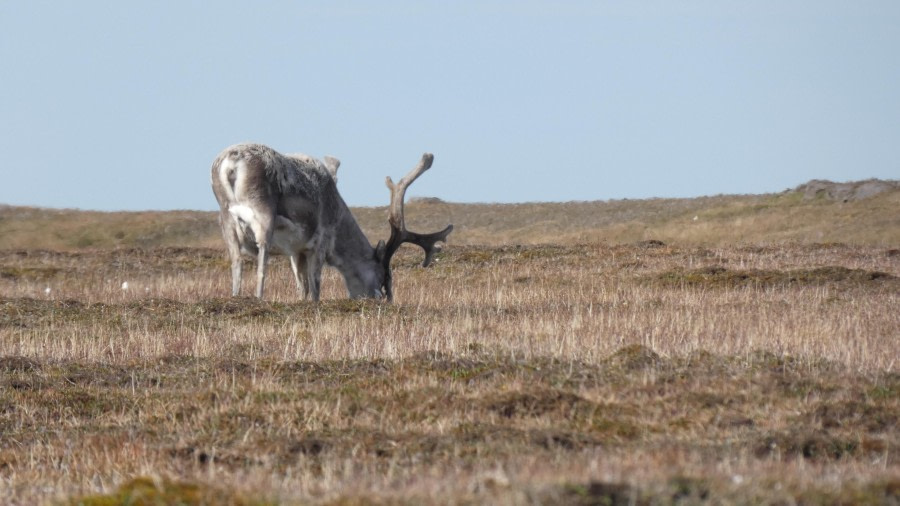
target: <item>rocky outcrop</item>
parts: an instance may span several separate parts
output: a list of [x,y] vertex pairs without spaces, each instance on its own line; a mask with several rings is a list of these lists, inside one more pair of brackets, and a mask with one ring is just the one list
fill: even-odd
[[892,180],[869,179],[860,181],[838,183],[825,180],[812,180],[795,188],[793,192],[802,193],[804,200],[809,200],[821,198],[846,202],[861,200],[886,192],[900,189],[900,181]]

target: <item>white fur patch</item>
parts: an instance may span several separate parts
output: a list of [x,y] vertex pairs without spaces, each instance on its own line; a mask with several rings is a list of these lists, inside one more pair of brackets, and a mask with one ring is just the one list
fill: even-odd
[[230,205],[228,209],[233,218],[242,222],[248,225],[254,224],[256,220],[254,210],[248,206],[240,204]]
[[234,191],[229,181],[229,174],[235,170],[234,163],[231,159],[225,157],[220,164],[218,170],[218,174],[221,186],[227,193],[226,199],[230,202],[235,202],[235,196]]

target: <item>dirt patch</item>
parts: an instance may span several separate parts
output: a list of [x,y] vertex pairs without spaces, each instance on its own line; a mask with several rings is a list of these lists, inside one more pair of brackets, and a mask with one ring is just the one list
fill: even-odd
[[538,244],[534,245],[510,245],[498,247],[470,246],[454,246],[452,250],[447,250],[442,259],[448,264],[465,264],[477,266],[532,261],[552,261],[571,256],[583,256],[595,246],[582,245],[574,247],[570,247],[551,244]]
[[576,411],[581,412],[593,410],[594,404],[570,392],[555,390],[516,392],[501,395],[495,398],[489,398],[482,401],[485,408],[506,418],[519,417],[537,417],[551,412],[564,416],[569,415]]
[[0,266],[0,278],[16,281],[22,280],[33,281],[45,281],[56,277],[62,270],[56,267],[26,267]]
[[651,368],[659,367],[663,362],[659,355],[649,348],[641,345],[631,345],[618,350],[612,355],[606,359],[606,364],[615,368],[620,368],[629,371],[636,371]]
[[52,319],[59,321],[83,320],[92,317],[91,310],[97,308],[74,300],[56,300],[52,301],[28,298],[0,298],[0,327],[8,326],[10,327],[27,328],[41,325]]
[[657,490],[651,491],[624,483],[595,481],[584,484],[566,484],[547,488],[535,494],[536,504],[567,504],[579,506],[597,505],[612,506],[641,506],[659,504],[698,504],[705,503],[711,498],[711,486],[704,478],[676,476]]
[[791,431],[770,433],[760,438],[755,446],[755,453],[758,458],[801,458],[813,461],[823,461],[857,457],[864,455],[877,455],[890,449],[890,443],[877,439],[862,439],[858,437],[837,435],[830,431],[822,430],[810,430],[796,429]]
[[310,432],[298,439],[274,446],[271,450],[282,464],[290,464],[300,456],[316,459],[347,458],[369,458],[391,460],[395,462],[434,462],[450,458],[464,460],[491,455],[499,457],[523,451],[544,450],[578,450],[600,445],[600,441],[589,434],[563,429],[525,429],[493,424],[463,424],[443,434],[407,432],[390,433],[382,431],[359,428],[337,429]]
[[193,446],[185,446],[169,449],[168,454],[173,458],[189,462],[203,466],[212,464],[233,467],[243,467],[258,466],[264,463],[260,460],[248,457],[247,455],[235,452],[207,450]]
[[651,249],[662,248],[667,245],[662,241],[654,239],[649,239],[651,240],[646,240],[637,242],[636,245],[638,248],[647,249]]
[[29,373],[38,371],[41,367],[40,362],[26,357],[18,356],[0,356],[0,372],[5,372],[9,373],[14,372],[25,372]]
[[72,499],[64,504],[83,506],[97,506],[115,504],[154,505],[171,504],[190,505],[213,504],[225,504],[233,506],[244,506],[272,504],[272,502],[260,499],[248,499],[235,492],[222,489],[209,485],[190,482],[176,481],[168,479],[140,477],[131,480],[123,484],[113,493],[84,496]]
[[578,506],[599,505],[619,506],[648,504],[640,499],[640,490],[624,483],[614,483],[597,481],[582,485],[578,484],[569,484],[548,489],[537,494],[539,504],[566,504]]
[[876,433],[896,429],[900,412],[900,407],[894,407],[851,400],[842,402],[822,403],[808,413],[807,417],[811,422],[817,423],[825,429],[841,428]]
[[264,320],[269,321],[310,319],[316,317],[340,317],[350,314],[363,314],[376,312],[391,314],[403,311],[399,306],[384,304],[375,301],[345,300],[328,300],[317,304],[303,301],[288,303],[265,301],[252,297],[206,299],[196,302],[184,302],[163,298],[149,298],[117,304],[95,303],[85,303],[74,300],[49,300],[29,298],[0,298],[0,327],[31,328],[48,324],[81,323],[111,327],[122,327],[130,321],[138,321],[148,328],[157,329],[178,327],[198,321],[207,321],[210,326],[220,325],[226,321]]

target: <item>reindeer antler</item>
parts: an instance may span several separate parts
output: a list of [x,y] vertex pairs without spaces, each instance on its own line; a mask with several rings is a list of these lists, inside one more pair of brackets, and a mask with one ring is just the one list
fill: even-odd
[[[389,176],[386,179],[386,184],[391,192],[389,215],[389,221],[391,228],[391,234],[386,246],[383,258],[383,264],[390,280],[390,261],[393,255],[404,242],[416,244],[424,249],[426,255],[422,267],[427,267],[431,262],[433,255],[441,249],[436,243],[445,242],[448,235],[454,229],[452,224],[438,232],[424,234],[408,231],[405,226],[404,211],[404,199],[406,190],[418,177],[432,166],[434,156],[430,153],[424,153],[417,166],[395,184]],[[391,297],[390,286],[388,281],[388,297]]]

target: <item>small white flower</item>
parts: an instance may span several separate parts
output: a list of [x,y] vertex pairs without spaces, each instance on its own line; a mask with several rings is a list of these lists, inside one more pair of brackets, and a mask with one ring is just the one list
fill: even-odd
[[693,218],[693,221],[697,221],[698,220],[698,216],[696,214]]
[[51,288],[49,286],[44,289],[44,294],[48,296],[51,294]]
[[122,283],[121,288],[123,290],[128,290],[129,286],[128,282],[126,281]]

